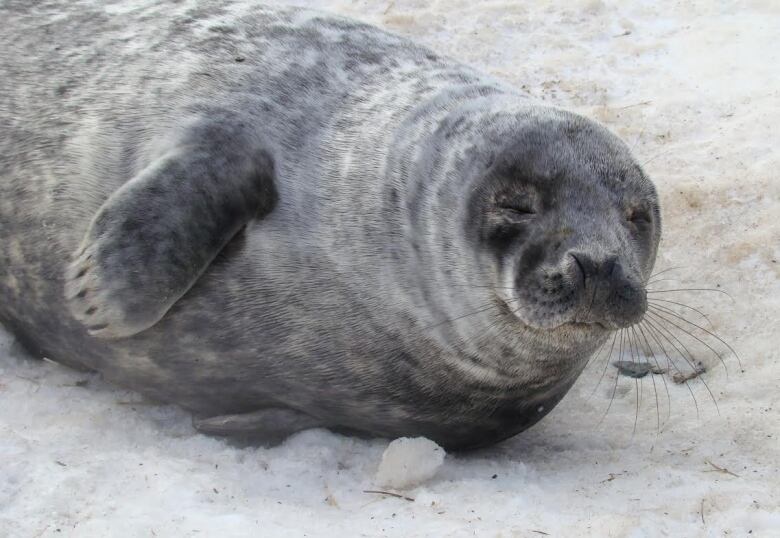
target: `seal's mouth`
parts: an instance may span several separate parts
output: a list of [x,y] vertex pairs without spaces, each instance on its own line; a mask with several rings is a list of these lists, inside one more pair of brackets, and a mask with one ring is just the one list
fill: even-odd
[[557,326],[550,330],[553,330],[566,327],[584,330],[601,330],[608,331],[613,329],[598,321],[587,322],[575,321],[567,322]]
[[619,329],[621,327],[611,327],[608,323],[596,320],[584,321],[565,321],[553,326],[544,326],[534,324],[520,318],[503,298],[496,296],[497,300],[505,313],[513,318],[515,322],[520,324],[526,328],[532,330],[546,333],[550,333],[558,331],[572,331],[593,333],[594,332],[607,332]]
[[611,327],[607,324],[599,321],[590,321],[586,322],[580,321],[568,321],[549,328],[541,328],[538,329],[550,333],[568,333],[572,335],[590,335],[603,334],[615,331],[616,329]]
[[555,331],[553,330],[571,329],[580,331],[601,332],[612,332],[621,330],[637,324],[635,321],[629,321],[625,323],[619,323],[608,320],[590,320],[586,321],[578,320],[573,321],[567,321],[550,328],[546,328],[546,330]]

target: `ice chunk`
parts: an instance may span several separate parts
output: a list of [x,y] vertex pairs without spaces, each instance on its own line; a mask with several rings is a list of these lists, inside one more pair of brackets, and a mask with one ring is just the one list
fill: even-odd
[[403,437],[395,440],[390,443],[384,452],[376,476],[376,483],[383,487],[402,489],[416,486],[433,477],[444,462],[445,450],[432,441],[424,437],[412,438]]

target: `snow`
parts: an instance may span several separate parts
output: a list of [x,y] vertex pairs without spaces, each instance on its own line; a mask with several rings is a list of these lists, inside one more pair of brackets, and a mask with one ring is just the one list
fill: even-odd
[[[780,140],[779,5],[776,1],[716,2],[572,1],[559,3],[455,0],[340,1],[320,0],[309,4],[383,26],[507,79],[533,97],[598,118],[631,144],[661,192],[665,230],[657,270],[683,266],[667,276],[681,279],[683,287],[724,289],[733,297],[694,292],[670,296],[706,312],[715,330],[740,352],[744,373],[732,355],[723,355],[728,372],[712,354],[705,356],[705,379],[717,401],[717,409],[701,383],[691,382],[695,405],[687,388],[659,375],[617,379],[604,357],[594,360],[564,401],[536,427],[498,446],[471,454],[449,454],[435,476],[396,497],[370,493],[388,440],[361,440],[318,430],[303,432],[274,448],[238,447],[195,433],[187,414],[174,407],[155,405],[92,376],[49,363],[24,359],[9,335],[0,335],[0,536],[451,536],[529,537],[534,536],[780,536],[780,364],[778,354],[780,215]],[[637,387],[643,396],[637,413]]]
[[444,462],[445,454],[444,450],[434,442],[425,438],[419,437],[417,438],[399,438],[390,443],[382,455],[375,479],[380,486],[398,489],[404,489],[419,485],[433,477]]

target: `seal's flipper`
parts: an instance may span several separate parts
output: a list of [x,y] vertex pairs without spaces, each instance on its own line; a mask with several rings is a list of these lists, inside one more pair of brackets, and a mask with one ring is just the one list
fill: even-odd
[[262,217],[272,210],[276,200],[273,173],[273,161],[257,136],[236,118],[216,115],[189,124],[167,151],[109,197],[95,216],[66,274],[65,292],[73,315],[95,336],[110,338],[130,336],[153,326],[191,286],[233,236],[252,218]]
[[202,419],[193,419],[193,426],[202,433],[209,435],[230,437],[239,440],[258,442],[278,442],[295,433],[304,430],[323,426],[322,422],[308,415],[290,409],[276,408],[270,408],[244,414],[225,415]]

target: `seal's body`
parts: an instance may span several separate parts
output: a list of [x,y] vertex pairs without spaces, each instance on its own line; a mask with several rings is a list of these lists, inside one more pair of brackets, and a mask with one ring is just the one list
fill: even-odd
[[653,264],[660,231],[656,193],[619,139],[583,117],[525,102],[512,88],[374,27],[312,11],[215,2],[200,10],[181,6],[28,5],[12,2],[0,7],[0,202],[0,318],[32,352],[75,367],[85,367],[161,401],[177,403],[196,413],[201,430],[219,434],[285,433],[317,425],[390,436],[425,435],[450,448],[481,446],[506,438],[536,422],[564,396],[590,356],[615,328],[636,322],[645,310],[644,286]]

